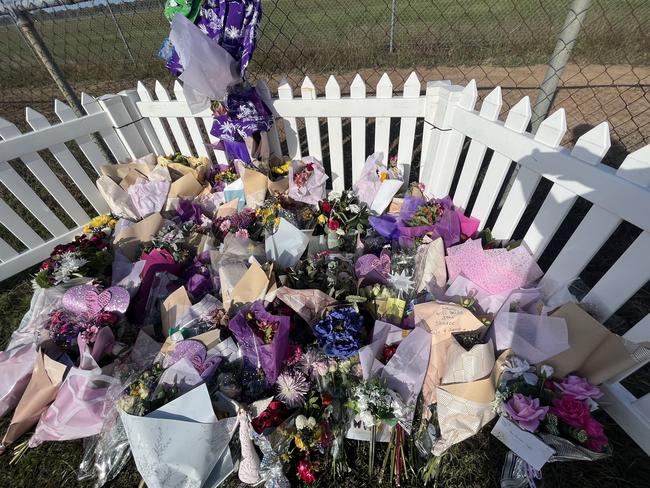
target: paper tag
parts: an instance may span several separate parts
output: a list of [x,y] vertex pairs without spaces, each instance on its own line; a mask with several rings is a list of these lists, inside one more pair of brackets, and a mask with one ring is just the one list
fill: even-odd
[[511,450],[535,469],[539,471],[552,455],[555,454],[555,450],[550,447],[532,433],[522,430],[512,422],[501,416],[497,422],[491,433]]
[[[356,440],[370,442],[372,438],[372,430],[365,427],[358,414],[351,420],[347,433],[346,431],[346,438]],[[382,422],[377,428],[376,437],[376,442],[389,442],[391,434],[391,427]]]

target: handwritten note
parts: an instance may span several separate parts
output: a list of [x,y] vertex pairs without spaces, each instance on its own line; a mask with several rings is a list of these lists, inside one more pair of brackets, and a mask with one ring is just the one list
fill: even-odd
[[511,450],[535,469],[540,471],[543,466],[556,451],[548,446],[540,439],[532,433],[522,430],[512,422],[501,416],[497,422],[491,433]]

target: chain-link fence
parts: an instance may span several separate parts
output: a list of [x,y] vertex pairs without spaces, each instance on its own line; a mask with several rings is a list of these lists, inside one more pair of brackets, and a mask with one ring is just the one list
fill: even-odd
[[[268,79],[273,89],[285,75],[297,86],[307,73],[321,91],[329,74],[335,74],[344,82],[350,82],[357,71],[363,74],[371,92],[383,71],[389,73],[397,91],[412,69],[424,79],[449,79],[456,84],[476,79],[482,96],[497,85],[502,85],[506,110],[525,94],[535,103],[559,38],[566,33],[565,20],[570,7],[579,4],[585,17],[579,17],[577,39],[561,73],[557,89],[551,89],[551,111],[563,106],[568,114],[569,140],[576,140],[586,129],[606,119],[612,124],[615,159],[650,142],[650,37],[650,3],[646,0],[356,0],[264,0],[260,40],[248,71],[250,79]],[[97,95],[134,87],[137,80],[150,81],[157,78],[169,86],[172,81],[156,54],[170,27],[161,12],[165,0],[48,0],[49,8],[31,9],[39,3],[34,0],[4,0],[0,8],[11,6],[28,11],[38,32],[73,89]],[[51,98],[62,96],[50,76],[26,43],[11,15],[0,15],[0,50],[4,62],[0,74],[0,115],[20,124],[22,106],[29,105],[45,113],[51,112]]]

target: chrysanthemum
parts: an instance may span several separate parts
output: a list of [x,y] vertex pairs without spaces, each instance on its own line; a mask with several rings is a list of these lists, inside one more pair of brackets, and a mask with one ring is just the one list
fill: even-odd
[[319,352],[314,349],[309,349],[303,353],[297,365],[298,369],[308,377],[314,379],[319,376],[324,376],[328,371],[328,362]]
[[306,376],[297,370],[293,372],[285,372],[279,375],[276,382],[278,391],[277,398],[290,408],[295,408],[301,406],[305,403],[305,398],[309,388]]

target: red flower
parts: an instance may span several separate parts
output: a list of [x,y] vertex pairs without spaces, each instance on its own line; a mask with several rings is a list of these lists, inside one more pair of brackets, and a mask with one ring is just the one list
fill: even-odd
[[331,211],[331,204],[326,200],[324,200],[319,203],[320,208],[324,213],[329,214]]
[[282,423],[286,417],[285,414],[283,405],[280,401],[274,400],[269,403],[266,409],[250,422],[256,432],[261,434],[265,430],[269,428],[276,427]]
[[383,351],[383,362],[385,363],[389,361],[394,355],[396,352],[398,345],[399,344],[395,344],[391,345],[385,345]]
[[340,223],[335,219],[330,219],[328,223],[329,230],[336,231],[340,228]]
[[102,312],[96,319],[97,323],[101,326],[109,326],[113,325],[117,323],[119,317],[115,313],[111,312]]
[[568,395],[564,395],[560,400],[554,400],[554,406],[550,408],[550,413],[554,414],[561,420],[572,427],[579,428],[583,428],[590,418],[590,413],[588,405],[584,402],[576,399]]
[[328,393],[323,393],[321,400],[322,401],[322,405],[323,407],[327,407],[331,404],[332,398]]
[[608,443],[608,438],[604,437],[599,437],[589,438],[586,443],[586,447],[592,451],[597,452],[602,452]]
[[51,265],[52,262],[49,258],[41,263],[40,268],[42,270],[48,269]]
[[305,460],[300,460],[298,466],[298,473],[300,477],[304,482],[308,484],[312,484],[315,480],[315,475],[311,469],[311,465],[309,461]]

